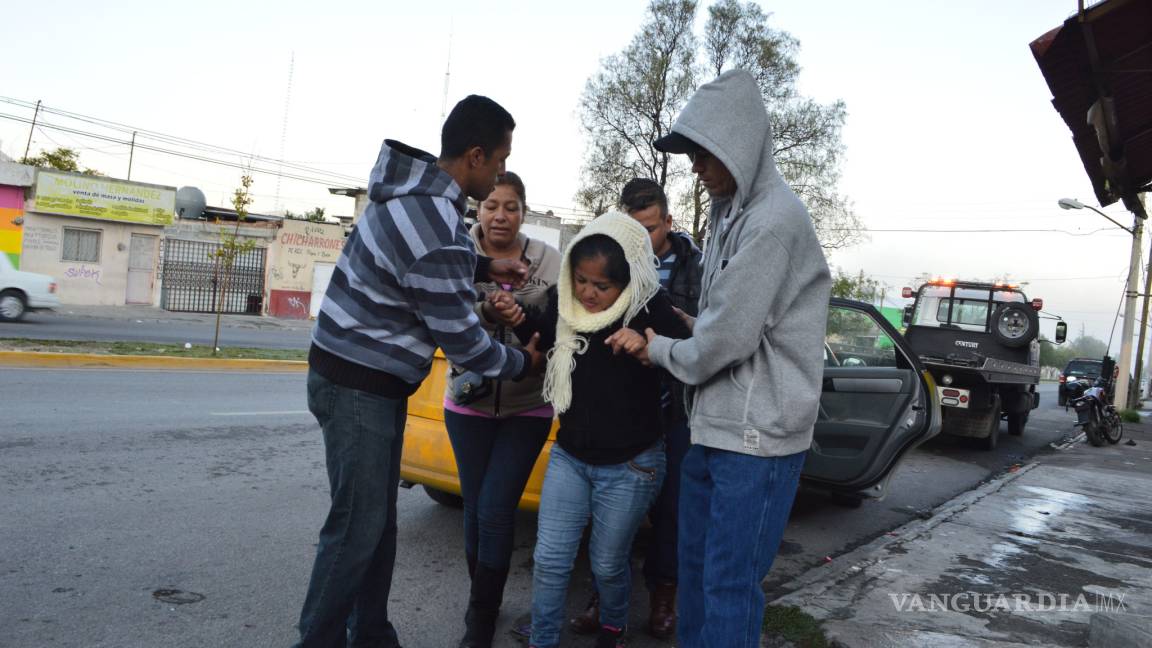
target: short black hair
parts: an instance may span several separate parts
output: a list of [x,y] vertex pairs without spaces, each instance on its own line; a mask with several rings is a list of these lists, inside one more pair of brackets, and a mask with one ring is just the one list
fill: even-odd
[[509,112],[497,103],[489,98],[477,95],[469,95],[455,105],[443,124],[441,136],[441,159],[456,159],[473,147],[479,146],[487,156],[491,156],[515,127],[515,122]]
[[620,204],[624,211],[630,214],[647,208],[654,204],[659,204],[662,216],[667,216],[669,212],[667,196],[664,190],[656,181],[646,178],[634,178],[625,185],[620,195]]
[[602,256],[606,262],[606,271],[610,280],[622,288],[628,285],[630,281],[630,268],[623,249],[617,241],[604,234],[594,234],[580,240],[574,245],[569,253],[570,268],[574,272],[577,264],[582,261]]

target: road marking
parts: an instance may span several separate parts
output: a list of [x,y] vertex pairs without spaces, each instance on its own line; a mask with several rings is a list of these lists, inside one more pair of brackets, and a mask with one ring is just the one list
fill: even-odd
[[289,410],[287,411],[272,411],[250,412],[212,412],[211,415],[216,416],[266,416],[289,415],[301,415],[311,413],[307,410]]

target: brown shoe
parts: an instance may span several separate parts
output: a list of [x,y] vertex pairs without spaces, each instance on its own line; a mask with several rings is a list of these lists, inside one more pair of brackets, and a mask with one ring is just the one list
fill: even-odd
[[648,627],[650,634],[659,639],[670,639],[675,636],[676,626],[676,614],[675,607],[677,587],[675,583],[664,582],[656,585],[650,594],[650,615]]
[[572,632],[581,635],[586,635],[598,633],[601,627],[599,615],[599,600],[598,593],[594,593],[589,601],[585,610],[579,615],[569,620],[569,627]]

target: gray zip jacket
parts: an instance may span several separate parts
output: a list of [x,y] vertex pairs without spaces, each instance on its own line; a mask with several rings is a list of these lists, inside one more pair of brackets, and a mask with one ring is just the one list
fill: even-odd
[[822,387],[823,348],[831,284],[830,273],[807,210],[779,174],[774,161],[768,115],[753,77],[745,71],[730,71],[698,89],[679,116],[671,130],[684,135],[719,159],[734,176],[737,188],[733,197],[712,200],[702,279],[699,315],[691,338],[680,340],[658,337],[648,346],[651,360],[694,389],[690,417],[691,437],[695,444],[756,456],[783,456],[809,450]]

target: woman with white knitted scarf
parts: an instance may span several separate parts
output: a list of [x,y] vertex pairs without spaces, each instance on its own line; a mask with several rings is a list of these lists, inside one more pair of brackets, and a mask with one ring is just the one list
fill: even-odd
[[[563,256],[558,284],[543,312],[526,307],[527,319],[515,332],[524,341],[537,331],[541,336],[538,349],[551,349],[543,394],[559,414],[560,426],[551,454],[541,496],[534,570],[531,647],[550,648],[558,645],[570,574],[585,526],[591,517],[590,561],[600,596],[601,631],[597,646],[617,647],[627,622],[631,580],[629,554],[636,530],[660,489],[665,467],[660,410],[661,385],[658,370],[638,363],[629,353],[646,344],[645,327],[669,337],[685,338],[691,334],[658,284],[657,264],[647,231],[635,219],[615,211],[596,218],[572,240]],[[609,337],[625,352],[614,353]]]

